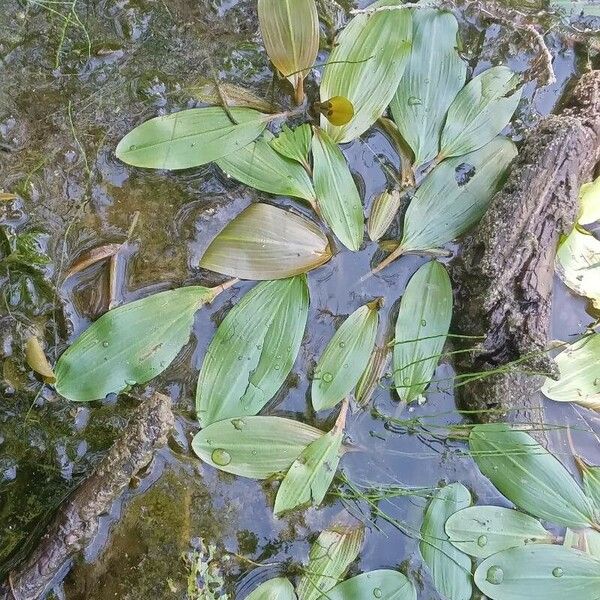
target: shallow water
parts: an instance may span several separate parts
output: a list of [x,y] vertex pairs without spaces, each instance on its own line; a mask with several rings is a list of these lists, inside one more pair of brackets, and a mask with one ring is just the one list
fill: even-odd
[[[131,128],[148,118],[195,105],[188,87],[199,77],[216,73],[222,80],[242,84],[285,103],[287,97],[274,81],[258,35],[254,0],[86,0],[61,3],[3,0],[0,21],[0,186],[19,195],[16,201],[0,203],[0,224],[15,230],[40,229],[51,262],[42,269],[58,295],[26,305],[24,297],[9,293],[0,305],[0,350],[4,363],[0,410],[0,577],[27,551],[57,506],[103,455],[136,404],[135,397],[77,406],[60,398],[23,369],[22,342],[31,330],[44,333],[51,358],[59,355],[107,306],[107,272],[101,265],[61,282],[67,266],[88,248],[124,240],[136,211],[140,218],[120,262],[117,301],[125,302],[182,284],[221,282],[217,275],[198,270],[199,257],[218,231],[249,203],[261,198],[309,215],[308,209],[288,199],[273,199],[224,177],[213,165],[178,173],[152,172],[124,166],[112,154],[117,142]],[[169,369],[147,388],[131,390],[132,397],[156,389],[173,397],[178,429],[136,486],[112,510],[101,531],[56,594],[69,600],[146,597],[185,598],[186,567],[181,557],[199,537],[218,544],[218,553],[230,553],[222,563],[228,589],[241,598],[258,583],[279,571],[289,573],[306,558],[309,543],[344,507],[331,496],[324,507],[275,520],[272,515],[273,485],[228,476],[198,462],[188,444],[196,429],[192,408],[198,370],[211,337],[227,310],[255,284],[243,281],[197,314],[192,340]],[[315,360],[343,318],[363,303],[381,295],[386,301],[380,322],[389,329],[407,280],[426,259],[406,256],[378,276],[360,282],[378,252],[375,244],[366,244],[360,253],[339,250],[331,262],[309,275],[311,298],[309,324],[294,372],[265,412],[302,419],[325,429],[333,423],[331,417],[313,414],[308,391]],[[342,460],[342,470],[355,484],[435,487],[440,481],[462,481],[482,500],[506,503],[478,472],[463,445],[417,427],[393,428],[367,411],[355,410],[348,424],[348,438],[357,449]],[[381,518],[371,522],[366,511],[367,538],[353,572],[401,565],[422,587],[419,598],[438,598],[418,560],[418,542]],[[474,72],[504,62],[523,72],[532,54],[519,35],[463,15],[461,22],[464,51]],[[557,85],[538,90],[529,82],[512,133],[518,141],[529,124],[551,111],[571,77],[585,67],[586,51],[563,44],[557,34],[547,38],[556,56]],[[398,165],[398,159],[384,135],[374,130],[344,149],[367,206],[388,183],[382,162]],[[379,413],[405,419],[422,417],[438,425],[461,422],[448,381],[452,367],[442,364],[424,405],[403,409],[385,387],[378,390],[373,401]],[[585,303],[556,281],[553,337],[566,340],[583,332],[593,320],[585,311]],[[576,423],[576,449],[591,463],[600,463],[596,439],[587,432],[600,426],[597,418],[571,408],[548,404],[550,423]],[[425,499],[412,497],[383,502],[381,508],[413,529],[420,527]],[[554,450],[570,464],[564,431],[553,434]]]

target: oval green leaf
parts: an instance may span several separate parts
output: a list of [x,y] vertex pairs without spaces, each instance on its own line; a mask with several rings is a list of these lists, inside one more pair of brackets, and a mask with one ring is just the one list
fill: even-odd
[[375,600],[417,600],[416,589],[412,582],[400,572],[389,570],[374,570],[354,577],[339,584],[325,594],[320,596],[320,600],[364,600],[373,598]]
[[244,279],[267,280],[286,278],[307,272],[327,262],[331,257],[331,250],[328,239],[314,223],[302,217],[270,205],[260,203],[251,205],[226,226],[211,243],[200,261],[200,266],[210,270]]
[[385,191],[377,196],[373,202],[367,225],[367,230],[369,237],[372,241],[377,241],[382,238],[391,225],[401,205],[401,195],[399,190],[395,189],[389,192]]
[[220,107],[207,107],[190,109],[148,120],[129,132],[119,143],[116,149],[116,156],[125,163],[139,167],[176,170],[194,167],[214,161],[242,149],[256,139],[264,130],[271,116],[246,108],[230,108],[229,111],[237,123],[231,121],[226,111]]
[[246,595],[246,600],[298,600],[291,583],[287,578],[274,578],[260,585],[247,596]]
[[444,266],[438,262],[432,261],[420,267],[410,280],[402,299],[396,323],[393,358],[393,369],[395,388],[401,401],[412,402],[421,396],[430,383],[441,357],[449,330],[452,315],[453,303],[452,288],[449,276]]
[[302,340],[307,320],[309,301],[309,292],[305,275],[291,278],[260,283],[248,293],[227,315],[220,325],[207,350],[199,376],[196,395],[197,416],[203,426],[228,418],[256,415],[282,386],[291,370],[296,359]]
[[472,430],[469,439],[471,453],[481,471],[505,497],[522,510],[543,520],[573,528],[588,527],[594,525],[594,511],[591,503],[563,465],[557,459],[525,432],[511,429],[507,424],[476,425]]
[[274,416],[252,416],[241,418],[229,419],[217,422],[201,430],[193,439],[192,446],[196,454],[205,462],[220,470],[240,476],[257,479],[266,479],[276,474],[287,470],[307,446],[324,435],[322,431],[296,421]]
[[489,557],[479,565],[474,576],[477,587],[491,600],[521,600],[539,598],[546,600],[600,600],[600,560],[582,552],[565,548],[559,545],[533,545],[508,550]]

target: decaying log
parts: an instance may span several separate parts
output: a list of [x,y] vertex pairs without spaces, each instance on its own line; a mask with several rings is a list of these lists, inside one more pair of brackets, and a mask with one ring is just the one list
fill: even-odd
[[49,590],[65,572],[75,554],[81,551],[97,532],[101,516],[108,513],[113,503],[128,485],[132,477],[149,463],[156,449],[166,443],[168,434],[173,427],[174,419],[169,398],[160,394],[154,394],[137,408],[123,432],[93,472],[72,494],[59,511],[29,558],[10,572],[7,581],[0,585],[0,597],[4,600],[36,600]]
[[464,374],[508,368],[506,372],[484,377],[458,387],[460,407],[474,411],[493,411],[480,413],[480,420],[490,420],[511,418],[531,423],[544,421],[536,397],[542,381],[541,373],[557,374],[548,353],[555,253],[560,235],[569,232],[577,215],[579,187],[592,177],[595,166],[600,159],[600,71],[593,71],[584,75],[567,97],[561,112],[543,119],[529,134],[513,164],[506,184],[496,195],[479,226],[464,243],[460,256],[453,263],[452,274],[457,297],[453,325],[455,333],[465,336],[486,336],[479,344],[472,340],[462,342],[463,348],[475,345],[475,351],[464,354],[457,362],[458,371]]

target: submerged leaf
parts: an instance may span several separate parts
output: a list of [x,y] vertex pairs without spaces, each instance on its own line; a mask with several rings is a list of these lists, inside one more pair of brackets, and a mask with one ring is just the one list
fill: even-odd
[[116,156],[125,163],[139,167],[176,170],[194,167],[217,160],[242,149],[256,139],[264,130],[271,116],[246,108],[230,108],[229,112],[237,122],[233,123],[225,110],[220,107],[207,107],[190,109],[148,120],[129,132],[119,143],[116,149]]
[[307,172],[310,172],[310,165],[308,159],[311,147],[312,133],[310,125],[303,124],[291,130],[287,125],[284,125],[279,135],[271,139],[270,143],[274,150],[283,156],[300,163],[304,167]]
[[463,509],[452,515],[446,522],[445,529],[451,543],[465,553],[477,558],[486,558],[496,553],[507,549],[534,543],[544,543],[549,544],[554,541],[553,535],[545,529],[538,520],[512,509],[493,506],[474,506]]
[[324,130],[315,127],[312,146],[314,165],[313,177],[319,210],[326,222],[341,242],[350,250],[357,251],[363,240],[364,216],[360,196],[345,158],[338,146]]
[[244,107],[253,109],[263,113],[270,113],[273,109],[271,103],[247,88],[234,84],[226,82],[219,82],[218,87],[215,81],[210,79],[202,78],[187,89],[197,100],[213,105],[221,105],[223,100],[228,107]]
[[505,550],[490,557],[480,564],[474,576],[477,587],[491,600],[520,600],[538,598],[546,600],[598,600],[600,596],[600,560],[579,551],[567,549],[559,545],[536,545]]
[[[341,143],[351,141],[366,131],[382,114],[394,95],[405,69],[410,54],[412,33],[411,10],[393,10],[370,15],[362,14],[355,16],[340,34],[324,70],[320,91],[321,102],[340,96],[349,100],[354,108],[354,116],[348,124],[337,127],[322,117],[321,125],[334,141]],[[401,0],[381,0],[370,6],[400,5]]]
[[566,469],[558,460],[524,431],[513,430],[506,424],[476,425],[472,430],[469,439],[471,453],[482,473],[489,478],[497,489],[520,509],[546,521],[574,528],[594,526],[595,520],[593,506]]
[[378,600],[417,600],[416,589],[410,580],[400,572],[389,570],[374,570],[354,577],[339,584],[318,599],[321,600],[364,600],[372,598]]
[[266,479],[276,474],[287,470],[307,446],[324,435],[322,431],[294,420],[271,416],[252,416],[242,418],[228,419],[214,423],[203,429],[193,438],[192,446],[196,454],[205,462],[220,470],[240,476],[257,479]]
[[246,598],[246,600],[298,600],[292,585],[288,579],[284,578],[274,578],[260,585],[251,592]]
[[395,189],[389,192],[385,191],[377,196],[373,202],[367,225],[367,230],[369,237],[372,241],[377,241],[382,238],[391,225],[401,205],[401,195],[399,190]]
[[450,543],[444,527],[447,520],[455,513],[469,506],[472,501],[470,492],[465,486],[459,483],[453,483],[437,491],[431,501],[425,514],[421,530],[420,550],[424,561],[430,570],[435,588],[443,598],[454,600],[470,600],[472,594],[471,571],[471,561],[469,557]]
[[251,204],[221,231],[206,250],[200,262],[201,267],[217,272],[245,279],[268,280],[285,278],[310,271],[327,262],[331,257],[331,250],[328,239],[314,223],[302,217],[267,204]]
[[225,287],[209,288],[192,286],[155,294],[108,311],[79,336],[75,343],[66,350],[59,359],[56,366],[56,391],[66,398],[75,401],[87,401],[103,399],[109,394],[118,393],[133,385],[148,382],[166,369],[189,339],[196,311],[203,305],[212,301]]
[[451,282],[445,267],[438,262],[432,261],[422,266],[411,278],[402,299],[396,323],[393,358],[393,372],[396,391],[401,401],[412,402],[421,396],[430,383],[441,357],[448,333],[452,316],[453,300]]
[[453,157],[461,156],[479,149],[493,140],[509,123],[519,103],[523,89],[516,90],[521,78],[505,66],[498,66],[487,70],[472,79],[458,94],[449,109],[441,139],[441,147],[438,160]]
[[70,267],[64,277],[65,280],[75,274],[80,272],[97,263],[110,258],[119,252],[123,245],[121,244],[107,244],[102,246],[92,249],[82,254]]
[[368,364],[356,386],[354,395],[357,403],[361,406],[367,405],[371,399],[381,379],[385,374],[390,362],[390,351],[386,344],[375,348],[369,360]]
[[17,199],[18,197],[17,195],[12,193],[6,192],[0,192],[0,202],[9,201],[11,201]]
[[205,426],[227,418],[256,415],[282,386],[291,370],[298,353],[306,325],[309,301],[309,293],[305,275],[291,278],[260,283],[248,293],[227,315],[220,325],[207,350],[199,376],[196,394],[196,407],[199,420]]
[[439,152],[441,134],[449,107],[459,91],[464,85],[466,77],[466,64],[460,57],[457,51],[458,22],[450,12],[423,9],[414,11],[413,18],[413,46],[408,66],[391,104],[392,115],[403,137],[414,152],[415,168],[435,158]]
[[334,335],[323,352],[317,364],[311,390],[313,407],[316,411],[332,408],[350,394],[356,385],[367,364],[374,347],[379,319],[378,310],[380,305],[379,301],[374,301],[359,308],[347,318]]
[[27,341],[25,345],[25,355],[27,363],[32,370],[41,376],[46,383],[53,383],[57,380],[55,374],[48,360],[39,340],[36,336],[31,336]]

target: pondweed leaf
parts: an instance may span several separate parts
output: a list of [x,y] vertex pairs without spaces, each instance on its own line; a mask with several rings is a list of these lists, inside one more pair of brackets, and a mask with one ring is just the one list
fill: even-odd
[[539,598],[546,600],[600,600],[600,560],[582,552],[565,548],[559,545],[535,545],[510,549],[491,556],[480,564],[474,575],[476,585],[486,597],[492,600],[521,600]]
[[315,192],[311,181],[305,169],[297,162],[283,156],[274,149],[270,142],[273,136],[269,133],[236,152],[216,161],[217,165],[228,175],[239,181],[256,189],[278,195],[298,197],[306,200],[314,207],[316,203]]
[[436,158],[439,152],[441,134],[449,107],[456,96],[464,85],[466,77],[466,64],[457,53],[458,24],[456,18],[451,13],[422,9],[413,12],[413,46],[408,66],[390,106],[393,117],[402,135],[414,153],[414,166],[417,167]]
[[75,343],[64,352],[56,364],[56,391],[66,398],[75,401],[89,401],[102,399],[112,393],[118,393],[131,386],[149,381],[166,369],[189,339],[196,311],[203,305],[212,301],[225,287],[207,288],[196,285],[155,294],[108,311],[79,336]]
[[56,376],[47,358],[43,348],[39,340],[36,336],[30,336],[25,345],[25,355],[27,363],[32,370],[41,376],[44,382],[53,384],[56,380]]
[[331,249],[328,239],[314,223],[302,217],[267,204],[260,203],[249,206],[220,232],[207,249],[200,262],[201,267],[225,274],[230,274],[243,279],[268,280],[285,278],[307,272],[327,262],[331,257]]
[[[406,67],[411,50],[412,28],[411,10],[395,10],[371,15],[356,15],[340,34],[324,70],[320,91],[321,103],[337,96],[347,98],[353,105],[354,117],[348,124],[338,127],[332,124],[323,115],[321,125],[334,141],[340,143],[351,141],[361,135],[381,116],[393,97]],[[375,7],[401,4],[401,0],[381,0],[370,6]]]
[[319,48],[320,35],[319,30],[319,20],[315,0],[258,0],[258,12],[260,27],[266,50],[270,60],[283,77],[287,78],[295,89],[295,98],[298,105],[304,101],[303,81],[315,62]]
[[600,466],[592,466],[588,465],[579,459],[578,464],[582,473],[583,485],[583,489],[587,496],[594,504],[599,515],[600,515]]
[[417,600],[416,589],[410,580],[400,572],[389,570],[374,570],[354,577],[339,584],[318,599],[321,600],[368,600],[372,598],[378,600]]
[[479,149],[493,140],[509,123],[519,103],[522,93],[521,89],[516,89],[520,82],[520,77],[512,72],[508,67],[498,66],[487,70],[472,79],[458,94],[450,106],[442,134],[440,152],[437,160],[464,155]]
[[225,82],[219,82],[218,89],[215,80],[207,78],[201,78],[186,89],[195,99],[210,105],[221,105],[223,100],[229,108],[234,107],[244,107],[253,109],[263,113],[269,113],[273,110],[273,106],[262,97],[258,95],[251,90],[236,84]]
[[306,326],[309,302],[309,292],[305,276],[301,275],[287,279],[262,282],[252,289],[227,315],[220,325],[207,350],[199,376],[196,394],[196,406],[198,418],[203,427],[227,418],[256,415],[276,393],[286,380],[296,359]]
[[435,588],[443,598],[450,600],[470,600],[472,595],[471,560],[467,555],[450,543],[444,527],[447,520],[455,513],[469,506],[472,501],[470,492],[465,486],[459,483],[454,483],[437,490],[426,511],[421,529],[421,537],[420,548],[421,554],[430,571]]
[[369,403],[381,380],[384,376],[389,365],[390,359],[390,350],[385,344],[375,348],[365,369],[356,385],[354,394],[356,402],[361,406],[365,406]]
[[374,199],[369,217],[367,223],[367,230],[369,237],[372,241],[377,241],[382,238],[391,225],[401,205],[401,194],[399,190],[395,189],[390,191],[385,191],[380,194]]
[[543,527],[539,521],[523,513],[508,508],[492,506],[472,506],[459,511],[450,516],[445,525],[445,530],[451,543],[463,552],[477,558],[485,558],[503,550],[535,543],[551,544],[554,540],[554,536]]
[[297,590],[298,600],[318,600],[342,580],[351,564],[358,557],[364,538],[364,526],[359,522],[351,523],[347,520],[334,523],[322,532],[311,546],[309,553],[309,561],[298,583]]
[[232,122],[226,111],[221,107],[207,107],[190,109],[148,120],[129,132],[117,145],[116,156],[125,163],[139,167],[174,170],[194,167],[214,161],[240,150],[252,142],[263,132],[272,116],[264,114],[248,108],[230,108],[229,112],[237,122]]
[[315,127],[312,146],[314,164],[313,171],[313,177],[319,211],[338,239],[350,250],[357,251],[362,243],[364,234],[364,218],[362,205],[359,193],[345,158],[338,146],[324,130]]
[[246,598],[246,600],[298,600],[292,585],[288,579],[284,578],[274,578],[263,583],[253,590]]
[[441,357],[449,330],[452,315],[453,303],[452,288],[449,276],[444,266],[438,262],[432,261],[420,267],[410,280],[402,299],[396,323],[393,357],[393,372],[396,391],[401,401],[411,402],[419,398],[428,386],[434,374]]
[[573,528],[591,527],[595,524],[594,510],[591,503],[563,465],[557,459],[525,432],[516,430],[505,424],[476,425],[472,430],[469,439],[471,453],[481,471],[505,497],[522,510],[543,520]]
[[[593,333],[586,336],[569,346],[558,355],[555,360],[560,372],[560,379],[556,381],[547,377],[541,391],[545,396],[553,400],[563,402],[573,402],[593,410],[600,410],[600,333]],[[600,269],[597,276],[600,277]]]
[[270,142],[271,146],[281,155],[297,162],[301,164],[307,172],[311,171],[309,160],[309,156],[311,148],[312,132],[310,125],[303,124],[293,129],[291,129],[285,124],[278,136],[272,138]]
[[324,435],[322,431],[294,420],[271,416],[252,416],[242,418],[228,419],[214,423],[203,429],[194,437],[192,444],[194,451],[202,460],[218,469],[240,476],[257,479],[266,479],[278,473],[287,471],[307,446]]
[[378,310],[380,305],[380,301],[374,301],[359,308],[347,318],[334,335],[326,347],[317,363],[311,390],[313,407],[316,411],[332,408],[349,395],[353,390],[366,367],[374,347],[379,319]]

